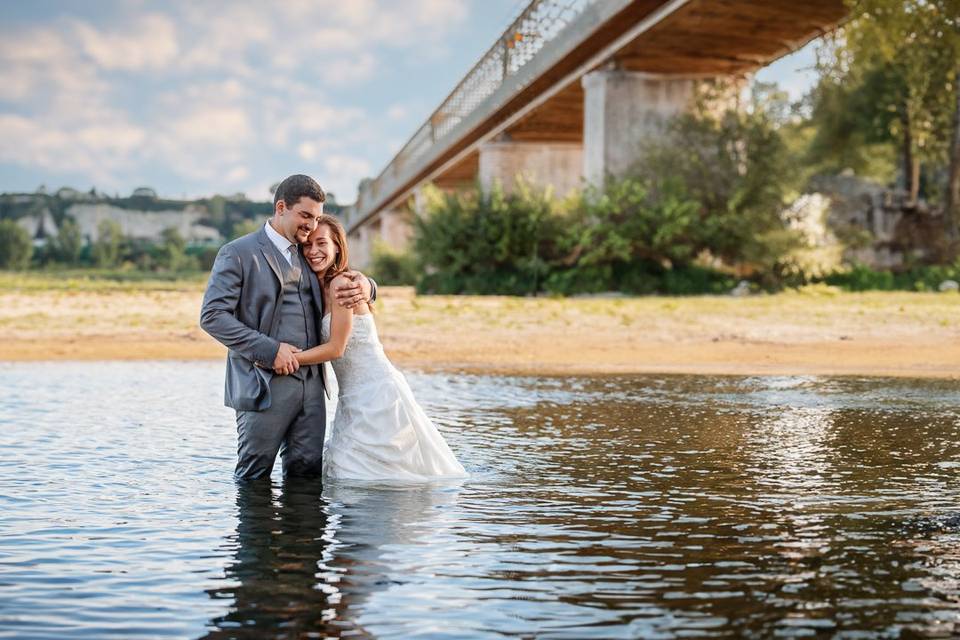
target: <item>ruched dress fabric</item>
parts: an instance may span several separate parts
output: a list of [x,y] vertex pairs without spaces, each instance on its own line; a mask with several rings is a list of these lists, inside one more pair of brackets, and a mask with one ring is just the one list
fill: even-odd
[[[424,481],[444,477],[463,477],[467,474],[437,429],[416,401],[405,378],[386,358],[372,314],[354,315],[353,328],[342,357],[331,362],[339,388],[338,402],[330,436],[323,455],[324,476],[331,479]],[[330,315],[326,314],[321,323],[324,342],[330,339]]]

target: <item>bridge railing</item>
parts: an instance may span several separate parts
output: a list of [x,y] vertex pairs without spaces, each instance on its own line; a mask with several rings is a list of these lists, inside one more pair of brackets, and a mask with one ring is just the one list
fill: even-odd
[[[538,52],[581,14],[586,8],[601,0],[533,0],[519,15],[402,148],[377,178],[362,185],[357,205],[353,210],[353,217],[362,215],[383,196],[387,185],[424,157],[437,141],[453,131],[507,80],[535,58]],[[347,220],[348,228],[352,227],[354,220]]]

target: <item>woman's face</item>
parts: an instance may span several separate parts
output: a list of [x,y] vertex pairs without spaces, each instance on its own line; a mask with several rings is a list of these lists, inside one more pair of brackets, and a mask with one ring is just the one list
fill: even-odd
[[333,265],[338,253],[337,248],[332,236],[330,227],[325,224],[321,224],[309,235],[303,245],[304,255],[312,270],[316,273],[324,272]]

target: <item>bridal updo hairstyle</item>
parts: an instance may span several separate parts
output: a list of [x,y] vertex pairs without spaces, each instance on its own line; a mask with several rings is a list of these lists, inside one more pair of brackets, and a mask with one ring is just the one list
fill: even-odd
[[317,227],[325,225],[330,229],[330,233],[337,250],[337,254],[332,265],[328,269],[324,276],[324,285],[328,284],[332,279],[348,270],[349,259],[346,235],[345,230],[341,222],[335,216],[328,214],[321,214]]

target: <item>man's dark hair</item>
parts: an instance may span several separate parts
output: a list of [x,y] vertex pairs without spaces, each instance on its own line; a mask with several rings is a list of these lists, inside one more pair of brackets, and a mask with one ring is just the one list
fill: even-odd
[[288,208],[294,206],[303,197],[307,197],[320,203],[324,203],[326,196],[323,190],[317,182],[312,178],[306,175],[300,174],[294,174],[284,179],[277,187],[274,194],[274,208],[282,198]]

